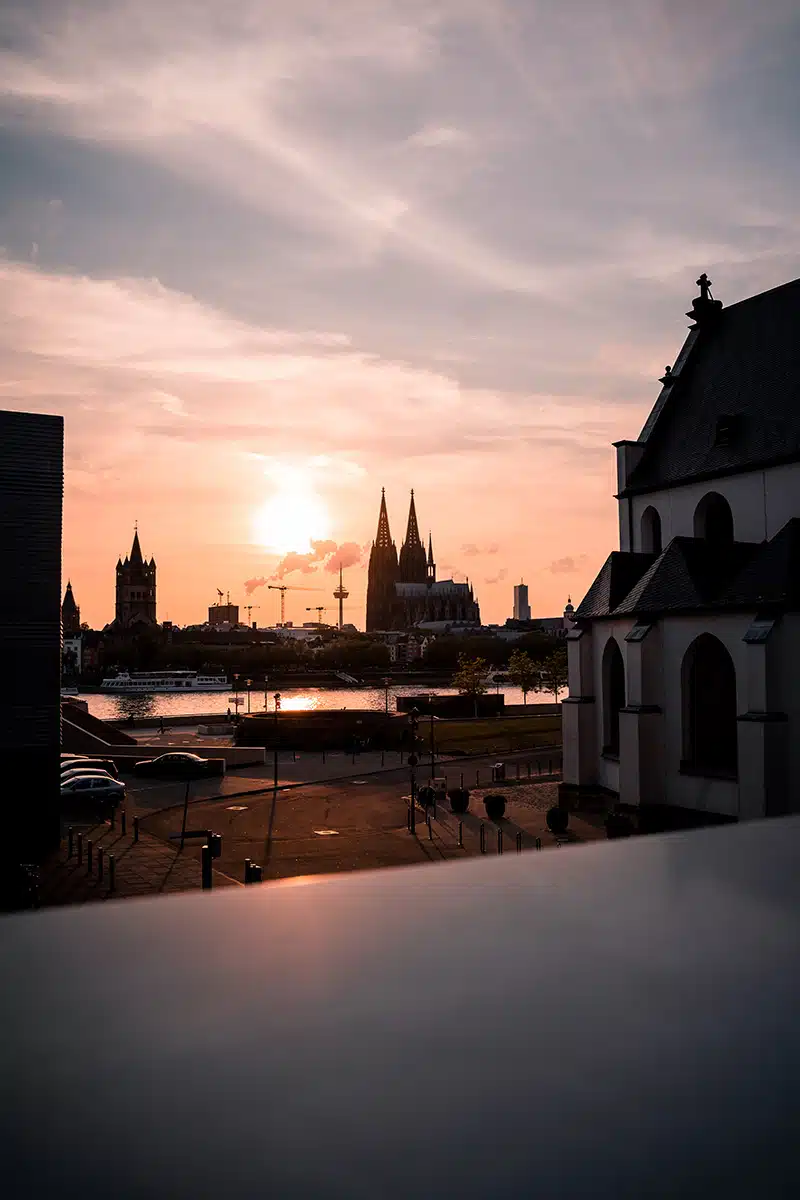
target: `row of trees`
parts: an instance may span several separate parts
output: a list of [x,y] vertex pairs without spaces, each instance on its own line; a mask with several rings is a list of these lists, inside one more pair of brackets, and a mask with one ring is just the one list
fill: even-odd
[[[522,690],[525,704],[530,691],[552,692],[557,703],[560,692],[567,687],[567,655],[565,646],[561,645],[540,662],[536,660],[523,650],[515,649],[509,657],[507,672],[510,682]],[[470,657],[462,652],[458,660],[458,668],[454,676],[453,683],[462,694],[476,699],[488,690],[488,676],[489,664],[482,657]]]

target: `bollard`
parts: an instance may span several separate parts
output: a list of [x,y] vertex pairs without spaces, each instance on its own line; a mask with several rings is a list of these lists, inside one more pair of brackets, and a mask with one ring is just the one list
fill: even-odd
[[497,851],[498,855],[503,855],[503,833],[502,829],[497,829]]
[[133,838],[134,844],[139,842],[139,817],[135,815],[133,822]]
[[479,785],[479,769],[476,769],[476,787],[480,786]]
[[535,846],[536,850],[540,850],[542,849],[542,845],[541,838],[537,837],[535,841]]
[[83,833],[79,831],[77,835],[77,864],[82,866],[83,852]]
[[516,836],[516,847],[517,853],[521,853],[523,848],[522,843],[522,833],[518,832]]
[[458,846],[463,848],[463,822],[459,821],[458,826]]
[[112,803],[110,814],[110,827],[112,831],[115,829],[116,813],[116,806]]
[[463,791],[464,785],[464,774],[462,771],[460,774],[460,787]]
[[103,877],[104,851],[102,846],[98,846],[97,855],[97,875],[98,881],[102,881]]
[[208,844],[203,844],[201,852],[201,884],[203,890],[210,890],[212,886],[212,864],[211,849]]
[[251,861],[248,857],[244,861],[244,884],[247,885],[251,883]]
[[69,827],[68,832],[68,858],[72,857],[74,848],[73,844],[74,838],[74,834],[73,827]]
[[87,874],[91,875],[93,864],[93,843],[92,839],[87,839],[86,847],[87,851]]
[[427,825],[429,837],[429,840],[433,841],[432,829],[430,809],[426,813],[427,821]]
[[436,793],[437,789],[435,787],[433,790],[433,794],[432,815],[434,820],[438,819],[437,818],[437,810]]
[[121,830],[122,836],[125,836],[127,831],[127,816],[126,809],[123,807],[120,814]]
[[113,854],[109,854],[108,859],[108,873],[109,893],[113,894],[115,890],[115,857]]
[[552,768],[552,759],[548,759],[548,774],[550,775],[553,773]]
[[296,752],[294,748],[292,751],[292,761],[296,763]]
[[486,853],[485,836],[485,827],[483,822],[481,822],[479,830],[480,850],[482,854]]
[[257,864],[252,864],[251,869],[250,882],[253,884],[260,884],[262,881],[262,866]]

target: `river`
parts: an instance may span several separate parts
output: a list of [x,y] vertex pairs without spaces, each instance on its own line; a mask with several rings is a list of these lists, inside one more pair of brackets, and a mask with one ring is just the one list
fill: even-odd
[[[80,699],[87,701],[90,713],[98,718],[111,720],[130,717],[226,714],[228,710],[234,711],[234,691],[231,687],[230,691],[211,693],[163,693],[139,695],[82,694]],[[383,688],[288,688],[280,690],[282,711],[296,711],[320,709],[364,709],[376,711],[385,709],[387,698]],[[395,711],[394,697],[429,693],[433,691],[438,695],[458,694],[453,687],[421,688],[417,686],[398,686],[388,688],[389,711]],[[249,694],[239,691],[239,712],[263,712],[265,708],[265,692],[254,690]],[[505,704],[523,704],[521,689],[504,685],[499,690],[505,697]],[[528,705],[553,702],[552,693],[532,693],[528,695]],[[273,693],[269,692],[269,711],[274,711]]]

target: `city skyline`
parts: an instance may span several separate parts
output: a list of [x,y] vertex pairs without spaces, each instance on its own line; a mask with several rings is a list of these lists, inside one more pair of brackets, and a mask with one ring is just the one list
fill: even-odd
[[[221,587],[244,605],[246,582],[273,577],[334,592],[336,552],[343,561],[355,623],[363,625],[366,563],[380,486],[398,512],[413,485],[435,525],[440,573],[474,581],[485,622],[506,620],[514,579],[526,579],[535,615],[553,615],[586,590],[616,533],[611,443],[640,429],[684,336],[695,278],[707,269],[725,306],[800,274],[796,67],[800,22],[794,3],[584,3],[563,14],[542,3],[456,4],[455,0],[258,6],[172,5],[116,0],[107,4],[4,4],[0,144],[6,169],[0,180],[0,371],[4,408],[65,416],[64,584],[70,578],[85,621],[100,627],[114,614],[114,565],[138,520],[143,546],[159,563],[159,618],[195,624]],[[260,619],[273,624],[278,598],[255,587]],[[287,594],[287,618],[303,619],[305,606]]]

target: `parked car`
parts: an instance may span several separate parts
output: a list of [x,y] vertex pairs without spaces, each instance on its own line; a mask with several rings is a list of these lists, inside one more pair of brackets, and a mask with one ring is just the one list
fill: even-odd
[[75,758],[61,762],[61,772],[63,777],[64,772],[76,768],[85,768],[102,771],[117,779],[118,775],[118,770],[113,760],[97,758]]
[[109,779],[113,778],[108,772],[96,767],[72,767],[61,772],[61,782],[63,783],[70,779],[81,776],[102,776]]
[[187,780],[215,776],[224,773],[224,765],[221,770],[220,760],[209,760],[188,752],[171,752],[152,759],[138,762],[133,766],[134,773],[141,776],[146,776]]
[[104,807],[114,808],[124,801],[126,789],[124,784],[107,776],[101,775],[80,775],[61,781],[61,800],[76,800],[85,801],[91,804],[99,803]]

